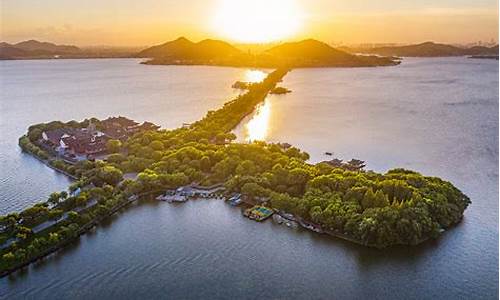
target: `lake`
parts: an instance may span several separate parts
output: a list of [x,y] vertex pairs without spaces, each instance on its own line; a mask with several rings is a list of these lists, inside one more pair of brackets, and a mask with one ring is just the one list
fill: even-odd
[[[397,67],[340,69],[308,69],[294,70],[286,76],[282,85],[292,90],[291,94],[269,97],[254,115],[249,116],[235,131],[240,141],[255,139],[288,142],[310,153],[312,163],[332,158],[323,152],[330,152],[342,159],[359,158],[367,161],[367,168],[382,172],[395,167],[411,168],[427,175],[439,176],[452,182],[472,199],[472,205],[466,210],[463,222],[434,241],[415,247],[397,247],[380,251],[300,230],[293,230],[270,221],[260,224],[242,217],[239,209],[214,200],[194,201],[179,205],[153,202],[130,208],[71,247],[22,273],[0,280],[0,297],[50,299],[87,298],[173,298],[194,299],[199,298],[252,299],[257,297],[311,299],[405,298],[409,299],[498,298],[498,62],[493,60],[472,60],[464,58],[433,58],[429,59],[406,59]],[[66,188],[67,180],[18,150],[17,140],[29,124],[57,119],[81,119],[90,116],[126,115],[139,121],[150,120],[168,129],[198,119],[236,94],[230,87],[234,81],[257,76],[245,69],[204,67],[144,66],[131,59],[114,60],[16,61],[0,63],[2,78],[0,117],[1,143],[0,209],[4,212],[21,209],[52,191]]]
[[66,121],[73,120],[79,121],[92,116],[102,119],[112,116],[126,116],[139,122],[150,121],[166,128],[176,128],[202,118],[209,109],[216,109],[238,93],[230,87],[237,80],[246,80],[255,79],[255,73],[244,69],[230,68],[173,66],[169,67],[139,65],[140,59],[93,59],[91,60],[52,60],[0,61],[0,130],[2,138],[0,142],[0,213],[3,214],[24,209],[33,203],[45,199],[52,192],[64,189],[71,183],[66,177],[41,164],[29,155],[23,154],[17,144],[18,138],[27,132],[28,125],[58,120]]

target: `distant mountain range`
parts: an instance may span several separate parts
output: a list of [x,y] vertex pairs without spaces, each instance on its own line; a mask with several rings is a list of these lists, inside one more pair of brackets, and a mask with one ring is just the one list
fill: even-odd
[[255,54],[248,51],[244,51],[226,42],[220,40],[206,39],[199,42],[193,42],[183,37],[145,49],[135,54],[130,50],[124,50],[108,49],[104,51],[100,49],[83,49],[70,45],[58,45],[53,43],[30,40],[14,44],[0,42],[0,59],[92,58],[103,57],[127,57],[150,58],[145,64],[211,65],[253,67],[267,67],[271,68],[287,66],[292,68],[307,67],[358,67],[394,65],[399,63],[398,57],[429,57],[462,56],[487,57],[498,56],[498,45],[493,47],[477,46],[466,48],[430,42],[413,45],[364,48],[334,48],[327,44],[313,39],[279,44]]
[[14,44],[2,42],[0,44],[0,59],[8,59],[31,58],[45,58],[57,56],[72,55],[79,54],[82,50],[76,46],[64,45],[58,45],[51,43],[45,42],[41,42],[34,40],[29,40]]
[[41,59],[64,58],[116,58],[131,57],[141,48],[131,47],[115,47],[97,46],[84,48],[80,48],[72,45],[58,45],[53,43],[37,41],[38,40],[30,40],[12,44],[4,42],[0,42],[0,60],[29,59]]
[[235,66],[276,67],[285,66],[294,68],[301,67],[343,67],[395,65],[399,62],[392,59],[382,57],[353,55],[337,49],[316,40],[310,39],[299,42],[281,44],[256,55],[251,54],[240,50],[226,42],[217,40],[204,40],[197,43],[192,42],[182,37],[175,40],[159,45],[148,48],[138,53],[135,57],[152,58],[145,64],[163,64],[167,65],[176,64],[220,65]]
[[499,51],[498,45],[492,47],[478,46],[467,48],[459,47],[450,45],[431,42],[427,42],[419,44],[402,46],[375,47],[373,48],[343,48],[347,51],[354,53],[374,54],[388,56],[411,57],[435,57],[456,56],[479,55],[498,55]]

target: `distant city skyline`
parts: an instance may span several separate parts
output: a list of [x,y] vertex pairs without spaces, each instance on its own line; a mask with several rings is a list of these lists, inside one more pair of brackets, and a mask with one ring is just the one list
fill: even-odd
[[82,46],[102,45],[115,46],[144,46],[156,44],[182,36],[195,40],[210,38],[224,39],[234,43],[269,42],[314,38],[333,44],[386,43],[417,43],[427,41],[457,44],[498,41],[498,2],[492,0],[466,1],[462,0],[420,1],[416,3],[408,1],[382,0],[375,3],[358,0],[341,0],[337,1],[319,0],[310,1],[300,0],[256,0],[252,1],[194,0],[177,1],[169,0],[144,0],[140,1],[126,0],[113,0],[107,1],[89,0],[84,2],[56,0],[37,1],[31,0],[2,0],[1,5],[0,40],[12,43],[32,39]]

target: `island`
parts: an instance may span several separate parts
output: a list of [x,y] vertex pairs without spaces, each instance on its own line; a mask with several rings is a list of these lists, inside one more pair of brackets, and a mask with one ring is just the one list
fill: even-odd
[[168,200],[182,202],[188,199],[209,197],[228,200],[233,205],[244,205],[243,214],[257,221],[263,221],[272,215],[279,222],[284,222],[291,227],[298,226],[316,233],[343,239],[364,246],[384,248],[396,245],[415,245],[434,238],[461,221],[464,212],[470,203],[469,198],[449,182],[436,177],[425,176],[414,171],[397,168],[383,174],[366,170],[364,161],[356,159],[345,162],[339,159],[312,164],[307,161],[310,155],[287,143],[269,143],[263,142],[237,143],[231,131],[264,100],[288,72],[288,68],[279,68],[271,73],[261,82],[252,84],[246,92],[227,102],[218,110],[210,111],[200,120],[173,130],[162,129],[149,122],[140,123],[121,116],[100,120],[92,118],[83,121],[55,122],[30,126],[27,133],[19,139],[19,145],[26,152],[75,180],[67,190],[53,193],[48,199],[18,213],[12,213],[0,217],[0,275],[5,276],[66,246],[116,212],[129,206],[150,199]]
[[242,51],[228,43],[223,41],[208,39],[195,43],[183,37],[151,47],[137,53],[136,57],[150,59],[143,64],[160,65],[209,65],[243,67],[278,68],[334,67],[369,67],[398,65],[400,60],[390,57],[383,57],[372,55],[355,55],[334,48],[325,43],[313,39],[309,39],[297,42],[290,42],[281,44],[256,54]]

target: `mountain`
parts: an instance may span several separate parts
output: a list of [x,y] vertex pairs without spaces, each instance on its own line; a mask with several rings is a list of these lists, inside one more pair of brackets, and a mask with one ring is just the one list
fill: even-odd
[[269,55],[292,59],[299,59],[305,57],[309,59],[328,60],[332,59],[337,60],[342,60],[347,59],[354,56],[345,52],[334,48],[325,43],[312,39],[308,39],[298,42],[291,42],[282,44],[274,47],[264,52],[264,53]]
[[466,49],[466,55],[497,55],[498,57],[499,51],[499,47],[497,44],[496,46],[490,47],[480,46],[476,46]]
[[298,42],[291,42],[282,44],[274,47],[264,52],[259,60],[271,62],[270,64],[283,65],[287,65],[291,67],[352,67],[371,66],[394,65],[398,63],[391,58],[374,56],[354,55],[338,49],[336,49],[325,43],[312,39],[309,39]]
[[0,42],[0,59],[15,59],[38,58],[51,58],[57,56],[75,55],[80,54],[82,50],[75,46],[63,45],[58,45],[51,43],[45,42],[41,42],[34,40],[29,40],[14,44],[10,44],[5,42]]
[[0,43],[0,59],[7,59],[17,57],[22,57],[27,56],[28,52],[24,50],[16,48],[9,44],[4,42]]
[[151,63],[162,64],[177,64],[175,63],[192,64],[197,63],[206,64],[212,61],[223,61],[237,57],[244,56],[244,53],[228,43],[221,41],[208,39],[195,43],[183,37],[178,38],[178,39],[159,45],[148,48],[139,52],[135,57],[146,58],[152,58]]
[[172,41],[148,48],[138,53],[136,57],[151,58],[146,64],[190,64],[256,67],[278,67],[282,66],[289,67],[342,67],[365,66],[393,65],[398,63],[391,59],[373,56],[362,56],[350,54],[332,47],[324,43],[311,39],[298,42],[281,44],[256,55],[252,55],[237,48],[223,41],[209,39],[194,43],[183,37]]
[[486,47],[478,46],[467,48],[458,47],[450,45],[431,42],[427,42],[419,44],[402,46],[379,47],[360,49],[350,49],[351,52],[367,53],[374,54],[391,56],[410,57],[435,57],[454,56],[477,55],[498,55],[498,46],[492,47]]
[[170,41],[160,45],[150,47],[146,49],[139,52],[136,56],[142,58],[155,58],[169,56],[180,56],[181,54],[194,47],[194,43],[183,37],[181,37],[175,40]]
[[76,53],[82,51],[78,47],[70,45],[57,45],[52,43],[46,42],[40,42],[36,40],[27,40],[29,41],[24,41],[13,45],[13,47],[27,51],[44,51],[57,53],[61,54],[70,53]]

